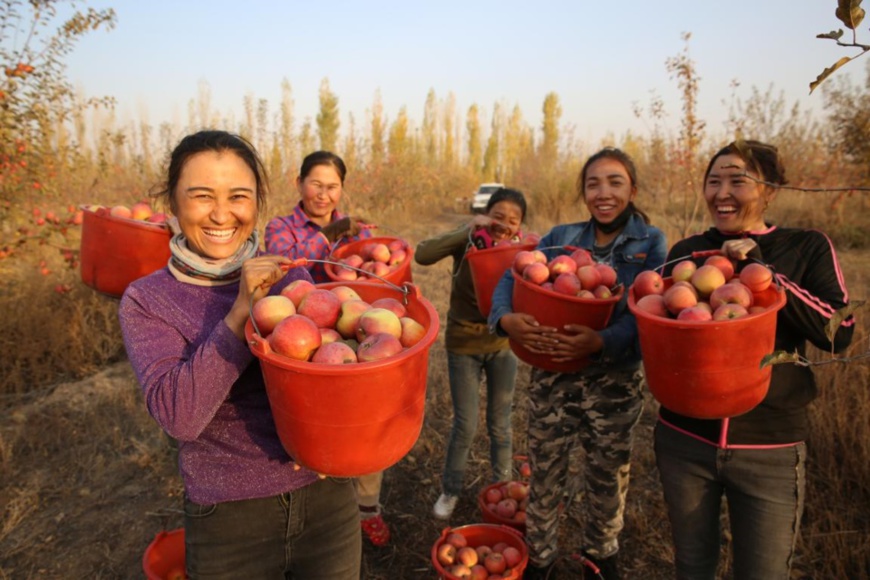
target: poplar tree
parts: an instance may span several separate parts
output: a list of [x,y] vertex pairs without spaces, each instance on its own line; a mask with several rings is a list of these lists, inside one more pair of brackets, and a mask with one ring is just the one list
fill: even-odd
[[550,92],[545,97],[542,109],[543,114],[542,129],[542,140],[539,151],[542,163],[550,167],[555,164],[558,155],[559,127],[562,111],[558,95],[554,92]]
[[466,127],[468,142],[467,141],[468,159],[468,166],[471,167],[475,174],[480,174],[482,162],[481,131],[479,116],[479,109],[476,104],[472,104],[469,108],[466,117]]
[[320,109],[316,119],[321,149],[330,151],[334,151],[337,144],[340,121],[339,116],[338,97],[331,91],[328,79],[324,78],[321,82],[319,94]]

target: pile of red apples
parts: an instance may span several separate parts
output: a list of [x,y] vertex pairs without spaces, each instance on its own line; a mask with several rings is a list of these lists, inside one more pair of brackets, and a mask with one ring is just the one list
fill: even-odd
[[510,481],[488,486],[482,493],[481,502],[484,509],[502,519],[518,526],[524,525],[526,521],[526,511],[529,500],[529,483],[520,481]]
[[98,215],[109,215],[114,217],[151,223],[162,224],[166,222],[167,216],[161,212],[154,212],[150,204],[144,201],[140,201],[131,206],[121,205],[117,205],[109,207],[98,205],[93,205],[85,206],[85,209],[95,212]]
[[379,242],[372,242],[361,246],[359,253],[352,253],[334,261],[341,265],[335,267],[334,278],[339,281],[350,281],[368,278],[383,277],[398,269],[409,257],[408,245],[405,241],[397,238],[387,243]]
[[253,304],[252,315],[256,330],[266,339],[272,351],[295,360],[321,364],[342,364],[370,362],[394,356],[418,343],[426,333],[426,328],[418,321],[410,317],[401,301],[390,297],[383,297],[369,303],[363,300],[356,291],[348,286],[338,286],[328,289],[319,287],[307,281],[297,280],[285,287],[279,295],[266,296]]
[[490,545],[483,544],[473,547],[468,545],[466,537],[458,532],[451,532],[445,537],[443,542],[436,547],[436,558],[439,564],[454,578],[474,580],[494,580],[517,579],[522,577],[521,571],[518,567],[522,562],[523,556],[521,551],[505,542],[500,542]]
[[519,251],[513,261],[514,273],[531,283],[551,292],[582,298],[605,299],[613,298],[613,289],[616,285],[617,279],[616,271],[609,265],[595,262],[590,252],[579,247],[570,254],[560,255],[548,261],[545,254],[541,250]]
[[636,307],[640,310],[660,317],[695,322],[731,320],[766,310],[768,307],[755,304],[757,294],[765,291],[773,281],[773,271],[759,263],[749,263],[736,276],[734,263],[725,256],[710,256],[700,267],[693,260],[684,260],[674,266],[671,277],[673,284],[665,289],[666,285],[660,274],[652,270],[643,272],[637,276],[632,286]]

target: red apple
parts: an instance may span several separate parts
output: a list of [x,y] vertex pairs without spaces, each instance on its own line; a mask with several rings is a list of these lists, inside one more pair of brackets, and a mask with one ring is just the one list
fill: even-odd
[[698,302],[697,292],[688,285],[680,284],[676,284],[667,289],[663,295],[664,304],[668,311],[673,315],[678,315],[683,309],[695,306]]
[[370,303],[373,308],[384,308],[393,312],[399,318],[406,316],[406,307],[398,300],[391,297],[382,297]]
[[475,549],[478,554],[478,559],[481,563],[488,554],[492,553],[493,549],[489,546],[484,544],[476,547]]
[[407,256],[406,250],[402,249],[398,249],[391,252],[391,255],[387,263],[388,265],[392,266],[396,265],[401,264],[406,260]]
[[498,542],[492,546],[493,552],[495,552],[501,554],[510,545],[505,542]]
[[751,292],[756,293],[766,290],[772,282],[773,278],[773,272],[767,267],[758,263],[750,263],[742,269],[739,275],[740,282],[747,286]]
[[151,223],[162,224],[166,223],[168,217],[165,213],[161,212],[156,212],[158,213],[154,213],[145,220]]
[[516,548],[512,546],[508,546],[502,553],[505,559],[506,566],[509,568],[512,568],[516,566],[520,563],[522,559],[522,555],[520,551]]
[[461,580],[468,580],[472,578],[472,574],[471,570],[468,566],[461,564],[455,564],[449,568],[449,572],[452,576]]
[[675,281],[689,281],[693,273],[697,270],[697,266],[695,262],[691,260],[683,260],[674,266],[671,272],[672,279]]
[[272,350],[277,353],[296,360],[307,361],[316,349],[320,347],[322,339],[319,330],[314,322],[305,316],[294,314],[280,321],[269,336],[267,340]]
[[383,359],[397,354],[403,350],[403,348],[398,338],[390,334],[381,332],[370,335],[361,342],[357,350],[357,358],[359,362],[370,362]]
[[255,303],[252,308],[252,314],[254,323],[262,336],[268,336],[279,322],[285,318],[296,313],[296,310],[291,300],[285,296],[275,295],[263,297]]
[[719,269],[722,273],[726,282],[732,278],[735,271],[734,264],[728,257],[721,255],[716,255],[708,257],[705,261],[703,265],[712,265]]
[[357,268],[361,267],[365,260],[361,256],[357,254],[350,254],[343,258],[340,262],[345,264],[350,267]]
[[589,265],[594,265],[595,263],[591,253],[587,250],[582,248],[578,248],[570,254],[571,259],[576,263],[578,268]]
[[465,546],[458,549],[456,559],[459,562],[470,568],[478,563],[479,557],[475,549],[469,546]]
[[109,214],[114,217],[119,217],[128,219],[132,218],[132,214],[131,209],[123,205],[116,205],[109,210]]
[[426,335],[426,328],[421,324],[415,320],[409,317],[401,317],[400,321],[402,328],[402,332],[399,338],[402,345],[406,348],[410,348],[419,342]]
[[468,545],[467,538],[462,534],[458,532],[451,532],[446,536],[445,541],[449,544],[453,546],[458,549],[464,547]]
[[283,289],[280,294],[290,298],[294,305],[298,308],[301,303],[303,298],[310,292],[315,289],[315,285],[311,282],[306,280],[295,280]]
[[443,566],[450,566],[454,564],[457,550],[456,547],[449,543],[446,542],[440,545],[436,553],[436,557],[439,563]]
[[314,353],[310,362],[325,364],[345,364],[357,362],[357,356],[353,349],[345,343],[339,341],[322,344]]
[[320,328],[335,328],[340,312],[341,306],[341,302],[337,296],[328,290],[320,288],[315,288],[306,295],[302,300],[297,309],[297,313],[309,317]]
[[542,252],[535,250],[521,250],[516,255],[514,259],[514,268],[521,274],[523,274],[527,266],[533,263],[539,262],[546,263],[546,257]]
[[486,490],[484,495],[486,502],[489,503],[496,504],[504,498],[501,492],[498,487],[493,487]]
[[578,267],[575,261],[567,255],[561,255],[555,257],[546,264],[550,272],[551,279],[555,280],[560,274],[574,274],[577,270]]
[[399,250],[407,250],[407,245],[404,240],[400,239],[394,239],[387,243],[387,247],[391,252],[395,252]]
[[391,255],[389,248],[385,244],[381,243],[377,243],[371,248],[370,252],[370,256],[372,261],[378,262],[386,264],[389,260]]
[[748,315],[748,310],[740,304],[731,303],[727,303],[714,310],[712,318],[717,321],[728,320]]
[[612,297],[612,293],[610,289],[607,285],[600,285],[592,291],[594,296],[599,299],[606,299]]
[[601,285],[601,275],[595,265],[587,265],[579,267],[576,273],[583,289],[586,290],[592,291],[597,287]]
[[523,271],[523,278],[534,284],[540,285],[547,281],[549,277],[549,270],[545,264],[541,262],[535,262],[528,265]]
[[705,297],[709,296],[716,288],[726,283],[726,279],[721,269],[714,265],[706,264],[697,269],[692,275],[690,279],[691,284],[696,288],[700,296]]
[[712,315],[710,311],[699,304],[695,306],[686,308],[680,311],[677,316],[677,320],[684,321],[708,321],[712,320]]
[[709,298],[710,307],[715,311],[720,306],[727,303],[734,303],[739,304],[748,309],[753,303],[753,297],[752,293],[748,287],[741,283],[732,281],[716,288],[711,294]]
[[336,295],[342,303],[352,299],[360,300],[361,299],[358,293],[353,289],[347,286],[337,286],[330,289],[330,291]]
[[324,345],[333,342],[341,341],[342,337],[336,330],[327,328],[321,328],[319,329],[321,336],[321,345]]
[[521,477],[527,478],[531,477],[531,468],[529,462],[522,462],[519,468],[519,473]]
[[355,338],[359,320],[363,313],[369,310],[371,307],[368,303],[360,299],[351,299],[341,304],[340,309],[339,316],[336,322],[335,328],[343,338]]
[[154,213],[149,203],[141,201],[134,204],[130,209],[132,218],[138,220],[145,221]]
[[489,580],[490,575],[483,564],[477,564],[471,567],[471,580]]
[[614,268],[607,264],[601,263],[597,263],[595,266],[601,276],[601,284],[609,288],[613,288],[617,282],[617,273]]
[[507,495],[511,498],[519,502],[527,497],[529,493],[529,486],[525,483],[517,481],[512,481],[507,483]]
[[503,554],[494,551],[485,558],[484,565],[490,574],[500,574],[504,572],[507,566]]
[[571,296],[576,296],[581,289],[581,283],[577,276],[573,273],[562,273],[556,277],[552,284],[552,290],[559,293]]
[[402,332],[402,325],[400,319],[392,311],[382,308],[370,308],[360,315],[356,329],[356,338],[361,343],[369,336],[380,333],[384,333],[389,334],[398,340],[401,336]]
[[518,503],[515,499],[508,497],[503,499],[496,504],[496,513],[501,517],[509,519],[513,518],[517,511]]
[[635,299],[639,301],[642,298],[647,295],[654,294],[659,295],[663,294],[664,288],[664,283],[660,274],[654,270],[647,270],[640,273],[636,276],[632,286],[634,290]]
[[353,270],[343,266],[340,266],[334,270],[334,275],[337,280],[342,281],[353,281],[358,279],[359,273],[355,270]]
[[636,301],[636,305],[638,309],[656,316],[664,317],[668,317],[668,312],[663,299],[662,295],[656,294],[649,294]]

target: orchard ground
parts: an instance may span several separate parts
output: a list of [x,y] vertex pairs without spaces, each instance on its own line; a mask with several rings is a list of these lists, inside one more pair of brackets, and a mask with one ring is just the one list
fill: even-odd
[[[177,472],[172,444],[146,412],[142,396],[127,360],[112,363],[86,379],[3,399],[5,416],[0,431],[0,462],[4,467],[0,495],[4,513],[0,531],[0,578],[142,578],[142,553],[158,531],[180,527],[182,487]],[[854,461],[843,463],[842,457],[870,458],[865,437],[862,449],[846,448],[862,438],[845,438],[846,429],[861,429],[855,409],[866,409],[867,362],[828,366],[820,370],[823,395],[815,404],[814,423],[820,440],[810,458],[810,497],[793,578],[868,578],[870,548],[866,496],[855,490],[866,480]],[[483,413],[471,456],[465,490],[449,523],[434,519],[430,511],[438,496],[451,413],[442,333],[430,352],[426,418],[420,438],[410,453],[386,473],[381,501],[394,538],[386,549],[364,545],[363,579],[435,578],[429,551],[444,528],[483,521],[475,498],[488,481],[489,467]],[[652,451],[652,432],[657,404],[650,398],[637,430],[625,530],[621,538],[625,578],[661,579],[673,577],[672,548]],[[413,279],[445,320],[450,284],[450,259],[428,268],[413,266]],[[865,298],[870,251],[844,251],[840,255],[854,299]],[[565,555],[577,551],[583,518],[581,493],[570,493],[573,500],[562,522],[560,542]],[[525,405],[529,368],[522,364],[516,394],[514,425],[515,453],[525,453]],[[414,225],[406,237],[412,242],[465,221],[469,216],[444,212],[429,223]],[[865,504],[844,507],[831,498],[857,492]],[[558,564],[567,577],[579,577],[576,565],[565,559]],[[844,389],[826,389],[825,385],[847,385],[861,392],[843,400]],[[723,557],[721,578],[727,578],[727,557]],[[866,350],[866,336],[855,335],[865,343],[856,352]],[[729,536],[724,535],[723,554],[727,553]]]

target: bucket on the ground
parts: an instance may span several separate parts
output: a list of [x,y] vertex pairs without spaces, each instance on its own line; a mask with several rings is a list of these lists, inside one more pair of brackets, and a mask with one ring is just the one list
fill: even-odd
[[186,579],[185,568],[185,540],[183,527],[173,530],[159,532],[147,547],[143,557],[143,570],[148,580],[182,580]]
[[481,250],[473,246],[468,251],[465,256],[470,268],[477,304],[480,311],[484,316],[488,316],[492,307],[492,296],[495,288],[502,276],[511,266],[516,255],[520,251],[531,251],[536,247],[537,243],[527,243],[525,244],[507,244]]
[[[763,400],[768,391],[772,367],[760,368],[763,357],[774,352],[777,312],[786,304],[785,292],[773,285],[764,291],[754,294],[754,304],[768,308],[764,311],[724,321],[687,322],[660,317],[637,308],[632,288],[629,293],[628,306],[636,318],[646,380],[651,393],[664,407],[682,415],[703,419],[718,419],[740,415],[750,410]],[[673,284],[672,278],[665,278],[665,289]]]
[[[526,280],[513,268],[514,283],[512,298],[513,312],[531,314],[542,325],[561,329],[565,324],[574,324],[586,326],[597,331],[605,328],[616,305],[622,296],[622,290],[610,298],[585,298],[568,295],[548,290]],[[551,356],[533,353],[514,340],[509,340],[510,347],[519,359],[535,367],[552,372],[576,372],[589,365],[589,359],[581,359],[564,362],[554,362]]]
[[411,263],[413,259],[414,249],[408,242],[399,237],[382,236],[362,239],[335,248],[328,257],[329,262],[324,265],[327,276],[334,281],[343,281],[338,275],[338,271],[342,266],[339,261],[353,254],[364,256],[367,247],[379,244],[387,245],[397,241],[402,243],[405,254],[404,259],[398,264],[396,268],[381,276],[369,278],[360,278],[361,281],[376,282],[389,282],[398,286],[412,282]]
[[368,303],[387,296],[402,301],[409,316],[424,326],[427,332],[418,343],[394,356],[377,361],[342,365],[325,365],[296,360],[274,353],[265,339],[257,335],[249,319],[244,330],[252,352],[260,361],[269,400],[279,437],[288,454],[298,463],[321,474],[345,477],[359,476],[380,471],[396,463],[409,452],[418,438],[422,428],[426,391],[429,349],[436,339],[439,326],[437,311],[413,284],[406,285],[407,293],[389,284],[353,281],[336,283],[318,284],[318,288],[351,287]]
[[438,539],[433,545],[431,552],[431,560],[441,579],[452,580],[462,580],[456,576],[450,573],[439,561],[437,556],[439,548],[446,543],[447,537],[452,533],[458,533],[465,537],[468,546],[475,548],[483,545],[492,546],[502,542],[518,550],[521,556],[520,562],[504,575],[504,579],[520,580],[528,563],[528,548],[521,534],[516,530],[508,526],[486,523],[484,524],[473,524],[452,528],[445,528]]
[[80,249],[81,277],[84,284],[99,292],[114,297],[120,297],[130,283],[167,265],[170,257],[169,242],[172,234],[167,226],[133,219],[111,216],[105,207],[94,211],[84,208]]
[[525,521],[520,521],[514,518],[507,518],[500,515],[488,507],[488,503],[486,499],[486,495],[489,490],[498,488],[506,484],[504,482],[498,482],[486,486],[478,493],[478,503],[484,522],[495,524],[505,525],[515,529],[524,535],[526,530],[526,526]]

